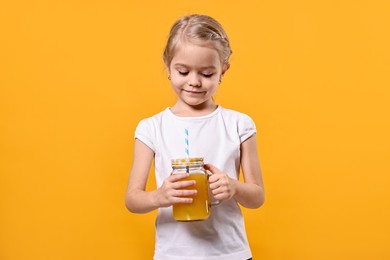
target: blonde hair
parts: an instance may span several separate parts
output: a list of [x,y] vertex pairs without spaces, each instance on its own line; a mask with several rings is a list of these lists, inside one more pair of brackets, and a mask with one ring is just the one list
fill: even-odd
[[207,44],[211,44],[218,53],[221,60],[221,65],[229,64],[229,58],[232,52],[227,34],[219,22],[209,16],[205,15],[193,14],[194,15],[184,16],[175,22],[170,31],[169,37],[163,55],[164,64],[169,67],[174,55],[177,46],[179,42],[186,42],[188,41],[194,44],[202,45]]

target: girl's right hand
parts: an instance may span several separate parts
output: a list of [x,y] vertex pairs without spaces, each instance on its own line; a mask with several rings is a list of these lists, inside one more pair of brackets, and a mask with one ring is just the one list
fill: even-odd
[[177,174],[171,175],[165,179],[161,187],[156,190],[156,199],[158,207],[166,207],[170,206],[174,204],[183,203],[187,204],[192,203],[193,199],[189,196],[195,196],[198,190],[192,189],[187,189],[190,187],[195,185],[197,181],[191,180],[183,180],[190,175],[187,173],[183,173],[181,174]]

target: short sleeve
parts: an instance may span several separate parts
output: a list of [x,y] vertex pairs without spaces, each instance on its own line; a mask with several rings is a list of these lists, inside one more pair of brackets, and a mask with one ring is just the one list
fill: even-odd
[[154,137],[153,123],[151,119],[150,118],[148,119],[144,119],[140,121],[135,131],[135,139],[137,139],[144,143],[146,145],[155,152],[155,142],[153,137]]
[[238,132],[240,140],[240,143],[242,143],[246,140],[252,136],[256,133],[256,127],[254,122],[249,116],[245,114],[241,114],[238,123]]

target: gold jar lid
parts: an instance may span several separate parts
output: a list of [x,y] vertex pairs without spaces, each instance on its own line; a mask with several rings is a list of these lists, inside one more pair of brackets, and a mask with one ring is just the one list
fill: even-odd
[[192,158],[186,158],[172,159],[171,162],[172,166],[194,166],[203,165],[204,163],[204,158],[200,157],[196,157]]

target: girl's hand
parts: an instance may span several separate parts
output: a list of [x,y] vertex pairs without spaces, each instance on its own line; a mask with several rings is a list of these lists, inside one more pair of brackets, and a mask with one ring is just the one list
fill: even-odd
[[195,185],[197,181],[191,180],[182,180],[190,175],[187,173],[182,174],[177,174],[171,175],[165,179],[161,187],[156,190],[156,196],[155,196],[157,203],[157,207],[167,207],[179,203],[192,203],[193,199],[188,196],[195,196],[198,190],[192,189],[185,189]]
[[236,181],[231,178],[224,172],[220,170],[214,166],[210,164],[203,165],[206,170],[209,170],[212,174],[209,178],[210,188],[215,199],[220,200],[225,200],[229,199],[234,196],[236,192],[235,182]]

